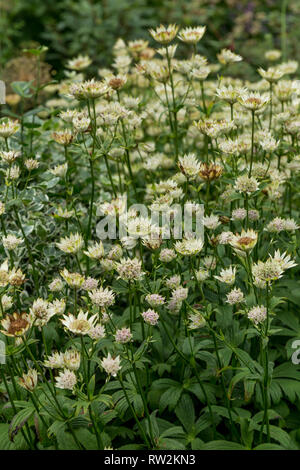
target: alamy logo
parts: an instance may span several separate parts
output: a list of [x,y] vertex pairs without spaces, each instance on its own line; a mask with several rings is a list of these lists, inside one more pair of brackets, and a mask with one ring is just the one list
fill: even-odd
[[1,79],[0,82],[0,104],[5,104],[6,102],[6,98],[5,100],[6,94],[5,84]]
[[5,342],[1,340],[0,341],[0,364],[5,364],[6,360],[6,353]]
[[292,355],[291,359],[293,364],[296,365],[300,364],[300,340],[295,340],[292,344],[292,349],[296,349],[296,350]]
[[103,218],[97,223],[96,232],[99,239],[103,240],[108,239],[117,239],[121,240],[127,237],[134,239],[142,238],[153,239],[169,239],[180,240],[183,238],[192,238],[203,239],[204,233],[204,208],[203,204],[197,204],[197,207],[191,203],[187,203],[182,206],[179,204],[173,204],[167,207],[161,208],[150,208],[143,204],[137,204],[127,207],[127,199],[124,195],[118,202],[118,206],[108,205],[103,208],[103,204],[98,208],[97,215]]

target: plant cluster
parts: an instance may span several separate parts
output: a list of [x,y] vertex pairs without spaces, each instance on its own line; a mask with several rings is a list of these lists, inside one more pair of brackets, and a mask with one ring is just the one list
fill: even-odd
[[[0,337],[3,353],[0,357],[0,449],[300,449],[300,373],[292,347],[299,331],[299,211],[300,129],[298,63],[294,60],[282,61],[279,49],[266,52],[267,67],[256,70],[256,82],[223,75],[232,63],[238,69],[244,58],[230,49],[221,49],[214,64],[198,52],[199,43],[205,48],[205,26],[181,28],[173,24],[149,30],[154,46],[147,40],[117,41],[113,48],[114,60],[110,68],[99,68],[97,79],[86,78],[93,59],[83,54],[66,62],[63,80],[46,85],[41,83],[39,66],[43,48],[27,51],[36,57],[36,80],[28,82],[15,82],[10,85],[20,101],[13,107],[4,107],[0,125],[1,195]],[[167,226],[151,218],[150,211],[170,220]],[[116,229],[103,238],[103,220]],[[204,226],[203,236],[194,230],[199,218]],[[177,59],[181,46],[190,52],[184,59]],[[187,229],[187,218],[178,219],[184,213],[193,222]],[[39,105],[41,91],[48,98]],[[27,110],[27,100],[35,104]]]

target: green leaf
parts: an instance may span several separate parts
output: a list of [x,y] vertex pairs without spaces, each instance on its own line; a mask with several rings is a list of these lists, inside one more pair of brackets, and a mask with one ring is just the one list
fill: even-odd
[[240,444],[234,442],[222,440],[215,440],[217,441],[212,441],[204,444],[202,445],[201,450],[247,450],[246,447],[245,447]]
[[26,408],[19,411],[13,418],[12,422],[10,423],[9,430],[9,437],[12,442],[13,442],[15,437],[20,430],[25,424],[33,414],[36,410],[30,402]]

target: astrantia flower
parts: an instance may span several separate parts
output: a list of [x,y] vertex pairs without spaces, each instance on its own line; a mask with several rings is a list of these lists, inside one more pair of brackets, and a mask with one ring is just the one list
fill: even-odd
[[58,292],[62,290],[64,286],[64,285],[61,279],[57,278],[56,277],[49,285],[49,287],[50,291],[54,292]]
[[255,178],[253,177],[248,177],[247,175],[243,175],[238,177],[237,178],[235,184],[234,189],[239,192],[245,193],[249,195],[259,189],[259,184]]
[[132,337],[132,334],[129,328],[125,328],[125,327],[121,329],[117,329],[115,335],[115,340],[116,342],[121,344],[125,344],[131,341]]
[[59,144],[63,145],[65,146],[70,145],[73,140],[73,134],[67,129],[62,131],[57,132],[53,132],[52,135],[53,140]]
[[8,235],[2,238],[2,242],[5,249],[6,248],[8,250],[15,250],[18,246],[24,242],[23,238],[19,238],[16,236],[12,234],[8,234]]
[[242,254],[244,252],[249,252],[253,249],[257,242],[258,234],[254,230],[250,229],[246,231],[242,230],[241,234],[235,234],[232,239],[230,243],[231,246],[236,250],[238,254]]
[[65,267],[64,270],[60,272],[60,273],[63,278],[67,283],[70,287],[77,288],[77,289],[81,287],[85,280],[83,276],[79,273],[73,273],[69,272]]
[[297,266],[297,262],[296,264],[295,261],[290,258],[292,257],[285,252],[281,254],[279,250],[276,250],[273,257],[272,255],[270,258],[273,263],[278,263],[280,266],[284,271],[293,267]]
[[105,327],[101,324],[99,323],[97,324],[89,330],[88,335],[91,339],[95,340],[99,340],[105,337]]
[[9,283],[14,286],[21,286],[26,281],[25,276],[21,270],[22,269],[17,269],[13,268],[9,273]]
[[113,358],[109,352],[107,356],[107,357],[102,359],[100,363],[102,367],[108,375],[111,375],[112,377],[116,377],[118,373],[121,368],[120,363],[120,358],[121,357],[117,356]]
[[96,243],[92,246],[88,247],[88,251],[84,251],[84,254],[89,257],[93,259],[97,259],[100,260],[104,255],[104,249],[102,241]]
[[146,295],[145,299],[149,304],[151,307],[155,307],[163,305],[165,302],[165,298],[162,296],[158,294],[149,294],[147,295]]
[[223,171],[223,167],[220,165],[213,163],[208,164],[206,163],[201,163],[198,175],[202,179],[206,181],[212,181],[217,179],[221,176]]
[[8,181],[11,180],[16,180],[19,178],[20,174],[20,169],[17,165],[13,165],[8,168],[7,169],[5,173],[6,178]]
[[180,254],[184,256],[189,256],[194,255],[198,253],[202,250],[203,246],[203,240],[194,238],[192,239],[184,239],[181,241],[177,241],[174,246],[175,250]]
[[57,352],[57,351],[52,354],[53,355],[48,356],[43,365],[48,368],[53,369],[65,368],[64,367],[64,354],[61,352]]
[[209,278],[210,276],[210,275],[209,271],[204,268],[200,268],[199,270],[195,271],[196,279],[198,282],[202,282]]
[[231,266],[230,267],[222,269],[219,276],[214,275],[215,279],[216,279],[226,284],[231,285],[235,282],[236,268]]
[[249,310],[247,314],[248,318],[256,325],[260,324],[261,323],[266,320],[267,316],[267,309],[263,306],[256,306]]
[[13,305],[13,297],[9,296],[3,293],[1,301],[3,310],[6,311],[10,309]]
[[279,139],[278,141],[272,137],[267,137],[263,139],[259,141],[259,143],[263,150],[267,152],[271,152],[275,151],[278,147],[280,143]]
[[203,220],[204,222],[204,226],[209,229],[213,230],[217,228],[221,223],[218,216],[214,215],[209,215],[211,216],[204,216]]
[[270,50],[265,52],[265,58],[270,61],[274,61],[278,60],[281,56],[281,54],[282,54],[280,50],[278,50],[274,49],[276,50]]
[[63,314],[66,308],[66,300],[64,299],[56,299],[51,302],[48,303],[48,309],[50,317],[51,317],[54,315],[59,315]]
[[102,307],[106,308],[114,304],[115,300],[115,295],[112,291],[107,288],[103,288],[102,285],[100,288],[88,293],[90,299],[91,299],[92,303],[100,307]]
[[237,102],[240,95],[245,92],[245,89],[237,88],[236,88],[231,85],[227,85],[229,86],[220,86],[220,87],[216,89],[216,95],[221,99],[231,104],[233,104]]
[[74,233],[76,234],[72,234],[68,237],[62,238],[61,237],[60,242],[56,243],[56,246],[62,251],[69,254],[77,253],[82,247],[84,243],[84,241],[82,235],[78,233]]
[[131,259],[127,258],[122,258],[119,263],[116,264],[116,269],[119,275],[119,278],[129,281],[134,280],[139,280],[143,277],[144,273],[142,270],[142,265],[141,261],[136,258]]
[[39,166],[39,162],[37,160],[33,159],[26,159],[24,162],[24,164],[27,170],[30,171],[31,171],[38,168]]
[[81,310],[76,317],[72,314],[64,315],[61,321],[65,328],[75,334],[83,335],[88,334],[93,327],[96,321],[97,315],[94,315],[88,318],[88,312],[85,313]]
[[35,388],[37,385],[38,379],[38,375],[36,370],[34,369],[29,369],[27,373],[23,373],[22,377],[18,378],[18,383],[21,387],[26,389],[27,391],[32,392]]
[[93,278],[89,277],[83,282],[82,289],[89,291],[93,291],[93,290],[97,289],[99,281]]
[[261,76],[263,78],[269,82],[270,83],[274,83],[278,81],[284,75],[284,71],[278,67],[270,67],[266,70],[262,69],[264,68],[260,68],[259,67],[258,72]]
[[269,96],[262,95],[257,92],[244,92],[239,98],[238,100],[241,105],[247,109],[248,109],[254,112],[259,110],[263,108],[269,101]]
[[175,275],[170,278],[166,280],[166,286],[170,289],[175,289],[180,286],[181,280],[181,279],[179,275]]
[[150,325],[155,326],[158,322],[159,317],[158,313],[151,309],[148,309],[148,310],[141,313],[141,315],[146,323]]
[[80,55],[75,58],[71,59],[67,62],[66,67],[72,70],[80,71],[86,68],[92,63],[91,59],[87,56],[84,56]]
[[274,88],[274,92],[279,101],[283,103],[289,101],[292,97],[293,94],[296,93],[297,89],[296,83],[290,80],[282,80],[278,82]]
[[231,219],[234,220],[244,220],[246,218],[247,212],[246,210],[242,208],[238,208],[238,209],[233,210],[231,215],[232,215]]
[[108,259],[117,261],[118,260],[122,257],[123,253],[122,247],[118,244],[113,246],[112,247],[107,255]]
[[190,153],[183,156],[184,157],[179,157],[178,164],[178,166],[180,170],[187,178],[191,179],[195,178],[200,169],[200,163],[196,158],[194,154]]
[[52,170],[51,168],[50,171],[53,175],[61,178],[65,178],[67,171],[68,167],[67,163],[64,164],[55,166]]
[[54,312],[49,310],[49,302],[41,298],[39,298],[35,300],[34,301],[30,309],[30,316],[32,323],[33,323],[38,326],[43,326],[47,324],[51,317],[55,314]]
[[167,26],[161,25],[154,30],[155,29],[150,29],[149,31],[152,37],[158,42],[164,45],[165,45],[171,42],[175,37],[178,31],[179,27],[174,24],[171,24]]
[[220,53],[218,54],[217,55],[218,61],[223,65],[231,64],[237,62],[241,61],[243,60],[241,56],[232,52],[231,50],[227,49],[222,49]]
[[283,270],[280,264],[275,261],[275,262],[270,258],[265,262],[263,262],[259,260],[256,264],[253,264],[252,268],[252,272],[255,279],[261,281],[265,282],[264,283],[273,281],[278,279],[282,276],[283,272]]
[[120,215],[124,213],[126,209],[127,202],[127,198],[126,194],[117,197],[117,198],[113,199],[109,202],[104,202],[98,205],[98,209],[100,213],[100,214],[107,215]]
[[1,320],[1,324],[3,329],[0,330],[1,333],[7,336],[16,337],[23,336],[30,327],[31,325],[30,316],[25,313],[17,314],[19,313],[13,313],[12,315],[8,315],[3,319]]
[[16,133],[19,129],[20,127],[17,121],[13,121],[9,120],[8,121],[0,123],[0,137],[7,138],[11,136]]
[[0,156],[6,163],[10,164],[14,162],[19,156],[20,158],[21,152],[17,151],[2,151],[0,152]]
[[212,256],[207,256],[203,258],[202,262],[206,269],[210,270],[214,270],[216,267],[216,258],[215,258]]
[[221,232],[218,236],[218,243],[222,245],[222,244],[227,245],[225,244],[229,244],[233,237],[233,233],[230,231],[223,231],[225,232]]
[[188,328],[193,330],[196,329],[204,327],[206,323],[206,321],[202,314],[200,312],[196,312],[198,313],[190,314],[188,316],[189,323]]
[[84,116],[75,116],[73,119],[73,125],[76,131],[79,132],[84,132],[89,128],[90,124],[90,120],[88,117]]
[[180,30],[178,37],[180,40],[188,44],[195,44],[201,40],[205,32],[206,28],[206,26],[198,26],[196,27],[188,27]]
[[74,372],[67,369],[63,371],[59,372],[59,374],[55,379],[56,383],[55,384],[56,387],[62,389],[73,390],[77,382],[77,380],[76,376]]
[[64,365],[67,369],[74,371],[78,370],[80,366],[81,358],[80,352],[76,350],[72,349],[66,351],[63,355],[63,359]]
[[231,305],[238,304],[244,302],[244,295],[240,288],[233,288],[226,296],[226,303],[230,304]]

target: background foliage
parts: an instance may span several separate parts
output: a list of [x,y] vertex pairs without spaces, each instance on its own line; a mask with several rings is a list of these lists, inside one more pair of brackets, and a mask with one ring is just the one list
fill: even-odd
[[[205,50],[198,52],[203,53],[211,60],[215,59],[215,54],[222,47],[230,47],[248,58],[248,62],[257,65],[264,65],[264,53],[267,49],[281,47],[282,31],[286,17],[286,47],[288,56],[299,60],[300,52],[298,46],[300,39],[300,3],[296,0],[182,0],[63,0],[56,2],[50,0],[14,0],[9,2],[0,0],[0,38],[1,50],[0,63],[2,67],[10,60],[20,54],[23,47],[27,47],[34,41],[48,46],[49,50],[46,59],[56,70],[60,71],[66,59],[81,53],[90,55],[95,62],[95,67],[109,64],[111,60],[111,46],[120,37],[127,39],[148,38],[147,28],[156,26],[161,22],[166,23],[175,22],[183,26],[203,24],[207,25]],[[250,68],[245,64],[240,73],[249,74]],[[286,10],[286,15],[281,14]]]

